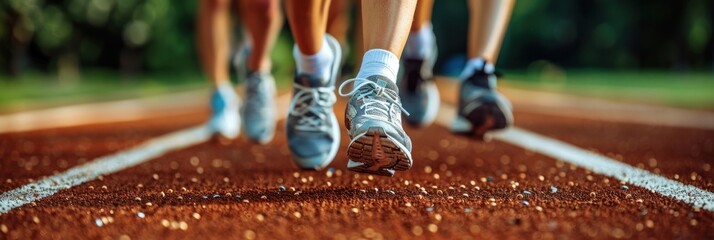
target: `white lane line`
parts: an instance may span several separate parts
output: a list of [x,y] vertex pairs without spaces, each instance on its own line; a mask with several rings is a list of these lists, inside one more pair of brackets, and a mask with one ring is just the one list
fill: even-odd
[[582,149],[570,144],[534,133],[518,128],[513,128],[501,132],[495,135],[495,138],[512,144],[527,149],[589,169],[594,172],[630,183],[676,199],[691,205],[696,208],[702,208],[710,211],[714,211],[714,194],[705,190],[657,175],[648,171],[634,167],[610,158]]
[[[156,158],[166,153],[206,141],[211,137],[212,131],[207,124],[192,127],[151,139],[139,145],[123,151],[95,159],[94,160],[40,180],[0,194],[0,215],[8,212],[13,209],[52,195],[61,190],[70,188],[95,179],[99,176],[111,174],[129,168]],[[286,117],[290,97],[288,93],[277,98],[278,120]]]
[[205,124],[172,133],[152,139],[147,142],[124,151],[96,159],[87,163],[72,168],[66,171],[20,187],[4,193],[0,197],[0,214],[6,213],[10,210],[54,194],[61,190],[70,188],[94,179],[101,175],[106,175],[120,171],[137,165],[160,156],[169,151],[186,147],[208,140],[212,133],[208,125]]
[[[658,193],[662,195],[671,197],[697,208],[714,211],[714,193],[702,189],[660,176],[645,170],[634,167],[618,161],[552,138],[547,137],[516,127],[492,134],[494,138],[550,157],[586,168],[596,173],[614,178]],[[439,115],[436,120],[440,125],[448,127],[456,113],[456,109],[450,105],[442,103]]]
[[[51,195],[57,192],[92,180],[101,175],[111,174],[142,163],[171,151],[190,146],[207,140],[212,133],[205,124],[195,127],[168,134],[151,140],[133,148],[94,160],[66,171],[6,192],[0,195],[0,214],[4,214],[13,209]],[[683,184],[594,153],[563,142],[517,128],[513,128],[493,135],[495,138],[557,159],[587,168],[599,174],[612,177],[653,191],[679,200],[698,208],[714,211],[714,194],[690,185]],[[454,107],[443,103],[436,122],[447,127],[456,111]],[[289,100],[287,93],[278,99],[278,108],[281,113],[277,116],[284,117]]]

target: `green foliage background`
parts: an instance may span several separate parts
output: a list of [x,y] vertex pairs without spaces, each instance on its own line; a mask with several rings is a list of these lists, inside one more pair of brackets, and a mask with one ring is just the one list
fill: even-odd
[[[712,32],[714,21],[714,1],[702,0],[676,1],[616,0],[519,0],[516,5],[499,62],[501,68],[543,71],[553,68],[590,68],[642,70],[649,69],[711,72],[714,68],[714,43]],[[194,36],[197,1],[163,0],[0,0],[0,75],[18,76],[28,72],[55,73],[65,65],[78,66],[80,70],[91,69],[105,69],[126,74],[140,74],[194,72],[199,71]],[[466,44],[467,10],[465,1],[443,0],[436,1],[433,19],[440,50],[440,69],[447,73],[457,72],[463,62]],[[276,55],[278,63],[290,64],[289,47],[292,43],[288,31],[283,31]],[[289,67],[276,63],[282,71],[289,72]]]

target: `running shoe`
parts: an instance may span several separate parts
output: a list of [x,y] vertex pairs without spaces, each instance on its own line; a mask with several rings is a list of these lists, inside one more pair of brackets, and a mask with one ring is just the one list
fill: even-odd
[[212,94],[211,100],[210,102],[212,111],[212,115],[209,121],[209,125],[213,131],[228,139],[234,139],[239,135],[241,122],[239,115],[239,99],[233,88],[231,87],[230,82],[217,88]]
[[482,60],[479,65],[474,69],[473,73],[462,76],[457,115],[451,125],[452,132],[461,134],[472,135],[483,139],[486,133],[493,130],[503,129],[511,126],[513,122],[512,109],[511,103],[502,95],[496,91],[496,84],[497,78],[493,65]]
[[273,77],[270,73],[258,72],[252,72],[247,75],[245,85],[244,103],[241,114],[243,121],[244,130],[248,138],[261,144],[266,144],[272,140],[275,132],[276,118],[275,102],[274,101],[276,93],[275,81]]
[[340,137],[339,125],[333,110],[333,106],[336,101],[336,97],[334,93],[336,79],[338,74],[341,56],[340,45],[333,37],[326,35],[328,46],[333,52],[335,61],[332,62],[330,79],[323,79],[319,77],[308,75],[299,75],[295,77],[293,85],[293,94],[286,123],[288,145],[295,163],[301,168],[319,170],[328,165],[334,158],[339,147]]
[[[433,73],[433,69],[437,56],[437,49],[436,42],[432,40],[433,44],[429,53],[423,59],[415,58],[408,58],[403,59],[403,72],[398,82],[401,101],[403,106],[410,114],[404,116],[407,123],[416,126],[422,127],[430,125],[434,120],[437,114],[440,102],[439,92],[434,81]],[[407,56],[410,54],[402,54]]]
[[[411,151],[412,147],[411,141],[402,128],[401,113],[406,111],[401,105],[398,92],[398,88],[394,82],[382,76],[372,76],[365,79],[351,79],[344,82],[340,87],[339,92],[341,96],[350,97],[345,114],[345,125],[348,131],[351,141],[348,147],[347,152],[349,158],[348,169],[359,172],[388,176],[393,176],[396,170],[402,171],[407,170],[411,167],[412,163]],[[353,81],[355,85],[350,92],[343,93],[343,88]]]
[[252,44],[250,40],[247,36],[244,36],[237,45],[238,46],[233,55],[232,59],[232,63],[234,68],[236,72],[237,79],[239,83],[242,82],[247,81],[247,77],[249,76],[249,72],[247,68],[247,62],[252,50]]

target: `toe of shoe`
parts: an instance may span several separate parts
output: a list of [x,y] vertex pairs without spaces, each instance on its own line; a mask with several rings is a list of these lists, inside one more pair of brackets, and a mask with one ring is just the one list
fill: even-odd
[[239,131],[236,127],[235,129],[231,128],[227,128],[223,127],[225,128],[221,128],[216,131],[219,134],[223,137],[231,139],[233,139],[237,138],[239,134]]
[[246,134],[247,136],[250,140],[260,144],[266,144],[270,142],[273,138],[273,134],[269,132],[265,131],[257,132],[251,132],[247,131]]
[[306,169],[320,169],[329,164],[334,156],[330,156],[334,151],[335,144],[333,144],[333,140],[327,137],[318,138],[314,137],[294,137],[290,139],[288,143],[292,154],[293,159],[299,167]]
[[292,158],[297,166],[303,169],[314,170],[320,170],[327,166],[331,162],[329,158],[328,153],[325,153],[312,156],[300,156],[292,153]]
[[225,121],[221,121],[221,119],[212,119],[209,124],[211,129],[216,133],[226,138],[233,139],[237,138],[240,132],[240,130],[238,126],[237,127],[238,123],[226,123]]
[[269,142],[273,139],[274,135],[274,130],[270,128],[271,127],[266,125],[264,126],[246,127],[245,132],[246,136],[251,140],[258,143],[263,144],[265,144]]

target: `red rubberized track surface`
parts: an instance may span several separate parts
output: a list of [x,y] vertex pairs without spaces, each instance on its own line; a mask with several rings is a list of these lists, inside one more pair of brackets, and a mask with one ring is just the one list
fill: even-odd
[[[275,141],[264,146],[254,144],[242,138],[229,143],[215,140],[172,152],[148,162],[57,193],[51,196],[0,215],[0,239],[77,238],[143,239],[170,238],[294,239],[301,238],[353,239],[438,238],[442,239],[607,238],[714,239],[714,213],[695,209],[685,204],[642,188],[626,185],[627,189],[618,181],[499,141],[481,142],[450,134],[444,127],[434,125],[424,129],[407,129],[414,142],[414,167],[408,172],[399,172],[392,178],[353,173],[345,170],[347,139],[343,137],[341,150],[329,170],[316,171],[300,171],[290,161],[281,121]],[[517,112],[515,118],[520,127],[576,145],[708,191],[714,191],[714,173],[711,169],[714,157],[714,131],[636,125],[544,116]],[[205,111],[195,114],[168,118],[0,135],[0,193],[102,156],[117,152],[157,136],[197,124],[205,119]]]

